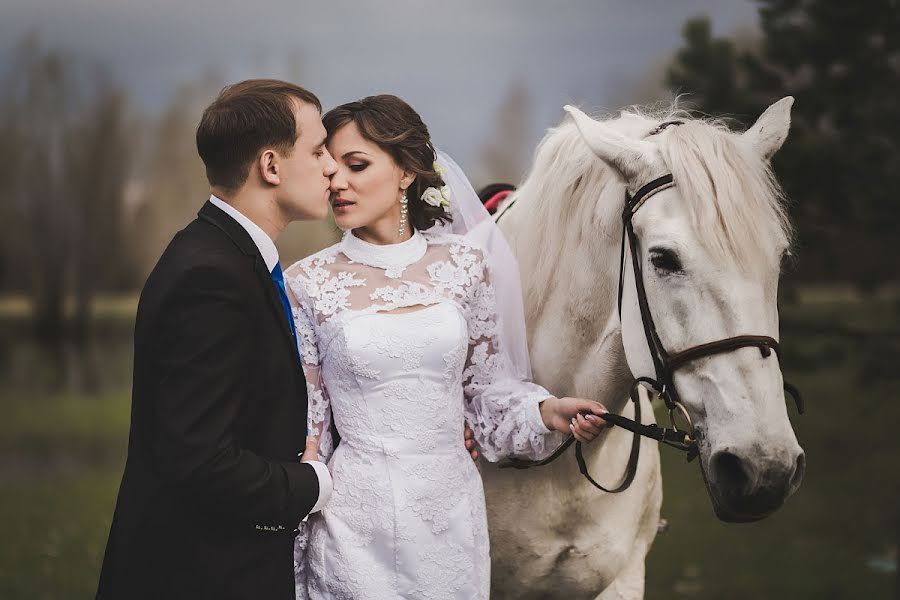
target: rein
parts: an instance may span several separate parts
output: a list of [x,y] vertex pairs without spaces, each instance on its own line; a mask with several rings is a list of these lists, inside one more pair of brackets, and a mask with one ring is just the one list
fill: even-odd
[[[655,378],[637,377],[630,390],[629,396],[634,405],[635,420],[611,412],[601,416],[605,421],[634,433],[629,457],[622,481],[616,488],[609,489],[596,482],[590,474],[583,456],[582,445],[571,436],[543,461],[534,462],[511,458],[499,468],[524,469],[547,465],[557,459],[574,443],[576,460],[581,473],[594,487],[609,493],[619,493],[629,488],[636,474],[640,450],[640,437],[647,437],[685,452],[689,462],[698,457],[699,451],[692,421],[686,408],[680,400],[674,382],[675,370],[695,360],[748,347],[758,347],[762,358],[768,358],[773,350],[780,359],[780,347],[778,341],[769,336],[741,335],[702,344],[671,354],[665,348],[659,336],[650,310],[637,248],[638,241],[632,222],[634,215],[652,196],[675,185],[672,174],[666,174],[644,185],[632,197],[626,190],[625,205],[622,215],[623,224],[617,306],[621,318],[626,263],[625,256],[626,242],[631,256],[641,320],[655,370]],[[654,424],[645,425],[641,423],[641,410],[638,387],[643,384],[650,388],[665,404],[668,410],[671,427],[664,428]],[[804,413],[804,404],[797,389],[785,381],[784,390],[793,397],[800,415]],[[649,135],[657,134],[669,126],[681,125],[682,121],[669,121],[661,124],[651,131]],[[676,413],[687,422],[687,430],[679,430]],[[498,221],[513,204],[509,204],[497,218]]]

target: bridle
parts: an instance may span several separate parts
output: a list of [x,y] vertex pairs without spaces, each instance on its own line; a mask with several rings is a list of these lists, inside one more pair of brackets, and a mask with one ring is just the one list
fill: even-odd
[[[655,194],[675,186],[673,175],[667,174],[646,183],[632,197],[626,189],[624,209],[622,215],[623,227],[617,305],[621,320],[626,264],[625,252],[627,243],[631,259],[639,308],[645,336],[655,370],[655,377],[637,377],[628,394],[634,405],[635,420],[612,413],[603,414],[604,421],[634,432],[630,454],[623,481],[615,489],[608,489],[595,481],[589,473],[583,455],[581,443],[570,437],[547,458],[537,462],[510,459],[499,467],[522,469],[546,465],[560,457],[574,442],[576,459],[580,471],[592,485],[605,492],[618,493],[628,489],[636,474],[640,448],[640,437],[647,437],[686,452],[688,462],[697,457],[699,451],[695,432],[689,413],[679,397],[674,381],[674,374],[677,369],[698,359],[750,347],[758,348],[763,358],[768,358],[773,350],[780,359],[779,342],[770,336],[741,335],[697,345],[672,354],[667,351],[659,336],[648,302],[642,269],[637,249],[638,240],[632,223],[635,213]],[[664,428],[653,424],[645,425],[641,423],[641,408],[638,390],[640,385],[646,385],[664,402],[669,412],[670,427]],[[797,389],[785,381],[784,388],[794,399],[800,414],[804,413],[804,405]],[[669,121],[659,125],[648,134],[656,135],[667,127],[681,125],[683,121]],[[678,417],[684,418],[687,430],[678,429]]]

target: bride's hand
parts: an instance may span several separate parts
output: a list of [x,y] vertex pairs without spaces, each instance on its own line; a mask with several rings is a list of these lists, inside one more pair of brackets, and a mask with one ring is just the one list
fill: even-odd
[[318,436],[307,436],[305,449],[301,457],[300,462],[321,461],[319,454],[319,440]]
[[[593,440],[607,424],[601,416],[608,412],[603,405],[597,402],[585,399],[566,397],[561,398],[551,397],[540,403],[540,413],[545,426],[549,429],[571,434],[580,442],[587,443]],[[580,413],[588,413],[586,417]]]

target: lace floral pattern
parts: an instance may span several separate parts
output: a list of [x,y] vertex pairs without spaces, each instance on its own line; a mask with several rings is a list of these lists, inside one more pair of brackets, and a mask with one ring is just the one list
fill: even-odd
[[461,573],[470,573],[474,571],[474,564],[473,557],[461,546],[451,541],[441,545],[429,547],[423,550],[420,555],[421,566],[418,572],[418,584],[412,591],[415,598],[421,598],[429,600],[452,600],[460,597],[458,594],[465,582],[457,575]]
[[[510,455],[539,459],[551,451],[557,439],[542,424],[537,404],[550,394],[538,386],[511,377],[497,338],[499,323],[489,269],[481,250],[459,236],[415,234],[410,241],[387,247],[372,247],[348,234],[342,242],[287,269],[285,279],[292,292],[300,353],[309,384],[309,430],[322,434],[323,452],[334,479],[334,493],[324,509],[311,517],[295,544],[299,598],[379,598],[410,597],[436,599],[487,598],[490,575],[484,499],[479,474],[463,445],[463,423],[469,422],[483,455],[491,460]],[[333,419],[342,441],[331,453],[328,425]]]

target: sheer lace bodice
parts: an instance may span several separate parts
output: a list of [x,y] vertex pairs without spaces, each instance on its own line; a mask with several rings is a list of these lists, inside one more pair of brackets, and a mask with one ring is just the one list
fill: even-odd
[[[487,598],[489,558],[484,502],[480,478],[462,443],[463,422],[469,422],[483,455],[491,461],[511,455],[537,459],[546,456],[562,438],[544,427],[537,404],[551,394],[539,386],[513,377],[497,335],[499,324],[489,266],[482,251],[460,236],[416,233],[406,242],[385,246],[370,245],[349,233],[337,244],[296,264],[287,270],[285,280],[294,297],[299,347],[309,386],[309,430],[321,436],[321,450],[334,476],[334,494],[322,512],[310,518],[307,556],[297,558],[310,580],[299,591],[315,598]],[[342,441],[333,455],[329,429],[332,417]]]
[[[412,310],[442,303],[455,307],[466,322],[468,347],[461,373],[465,416],[485,457],[492,461],[511,455],[535,459],[546,455],[561,438],[549,434],[541,419],[537,404],[551,394],[539,386],[513,378],[500,348],[497,334],[499,323],[489,269],[482,252],[462,236],[417,233],[406,242],[384,246],[368,244],[348,233],[341,242],[292,266],[285,279],[299,302],[295,309],[301,354],[308,380],[310,404],[309,429],[322,432],[329,405],[328,393],[321,374],[322,357],[328,353],[337,336],[349,321],[366,314]],[[411,347],[401,347],[386,336],[378,342],[392,352],[408,355],[403,368],[415,369],[415,357],[428,344],[426,339]],[[352,361],[329,382],[331,386],[344,384],[356,378],[378,376]],[[351,434],[337,425],[342,436]]]

